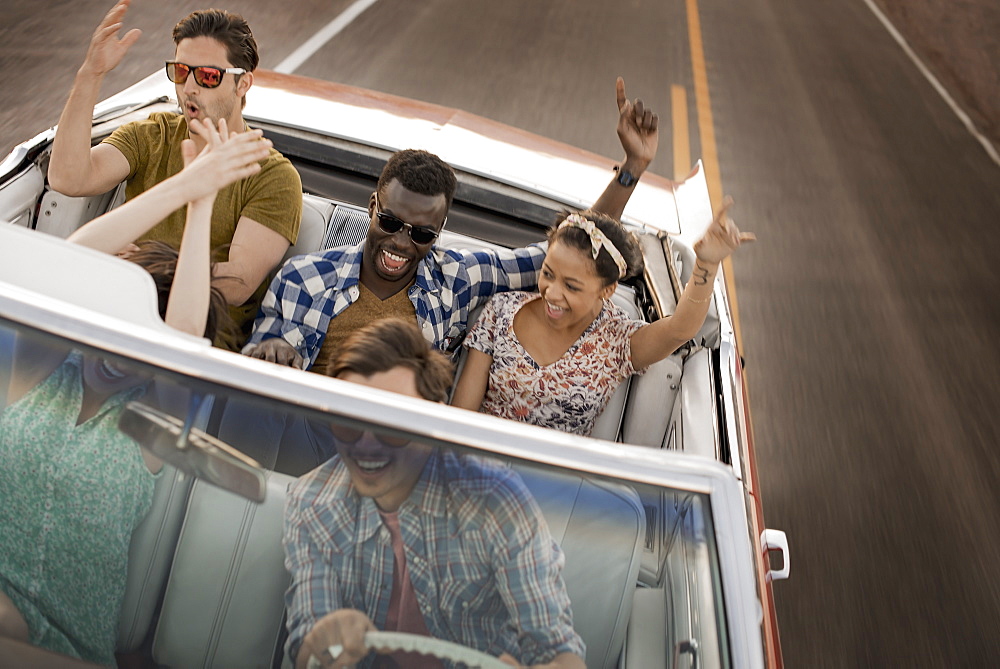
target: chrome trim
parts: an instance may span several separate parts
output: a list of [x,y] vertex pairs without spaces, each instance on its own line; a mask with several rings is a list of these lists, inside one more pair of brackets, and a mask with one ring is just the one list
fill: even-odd
[[525,459],[593,474],[619,477],[635,482],[669,486],[703,493],[710,492],[717,477],[735,482],[729,468],[711,460],[650,449],[624,449],[621,445],[540,428],[368,388],[209,347],[205,340],[156,330],[121,320],[0,282],[0,317],[21,324],[177,374],[306,409],[346,416],[372,425],[400,429],[437,440],[462,445],[515,458]]

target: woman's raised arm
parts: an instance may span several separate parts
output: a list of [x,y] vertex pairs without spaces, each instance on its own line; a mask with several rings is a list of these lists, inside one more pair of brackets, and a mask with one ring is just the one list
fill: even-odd
[[[190,130],[209,141],[205,149],[190,161],[185,153],[185,169],[111,211],[87,223],[68,237],[69,241],[112,254],[119,252],[174,211],[188,203],[207,197],[213,197],[220,188],[260,171],[259,162],[267,157],[271,142],[262,138],[262,131],[254,130],[235,134],[230,138],[223,119],[217,129],[211,124],[192,120]],[[193,151],[193,140],[185,140],[184,146],[183,151]]]
[[642,369],[669,356],[698,332],[705,320],[713,292],[715,279],[720,263],[742,244],[756,240],[754,233],[740,231],[728,214],[733,199],[727,197],[717,215],[703,236],[694,246],[696,261],[692,274],[681,296],[674,314],[636,330],[631,339],[631,354],[633,365],[636,369]]

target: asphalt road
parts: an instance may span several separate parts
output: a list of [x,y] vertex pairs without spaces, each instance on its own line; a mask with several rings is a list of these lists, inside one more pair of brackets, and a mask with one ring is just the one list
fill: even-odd
[[[998,400],[1000,314],[997,227],[1000,223],[1000,168],[989,159],[860,0],[814,3],[791,0],[701,0],[697,3],[707,67],[714,135],[724,191],[736,198],[735,217],[761,239],[734,260],[766,521],[790,535],[793,578],[775,585],[786,665],[792,667],[923,666],[992,666],[1000,659],[1000,474]],[[687,10],[695,1],[504,0],[380,0],[296,72],[457,107],[617,158],[613,81],[621,73],[630,91],[661,111],[665,131],[654,172],[673,175],[671,86],[680,86],[690,118],[690,153],[703,156],[705,131],[698,126]],[[0,152],[55,122],[92,30],[110,3],[5,1],[0,29]],[[249,17],[261,46],[263,67],[274,67],[349,3],[311,0],[287,4],[235,0],[226,6]],[[110,76],[103,92],[108,95],[161,66],[172,50],[168,32],[178,18],[201,3],[137,1],[128,21],[146,32],[126,63]]]

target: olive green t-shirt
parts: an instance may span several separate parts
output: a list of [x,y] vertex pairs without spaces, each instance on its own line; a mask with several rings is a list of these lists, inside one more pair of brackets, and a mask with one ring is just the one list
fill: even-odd
[[[279,233],[292,244],[297,240],[302,210],[302,191],[300,176],[290,162],[277,151],[272,149],[260,172],[221,189],[215,199],[212,221],[211,244],[213,249],[231,244],[239,218],[244,216]],[[127,123],[103,141],[120,150],[131,166],[126,187],[126,199],[131,199],[183,169],[182,141],[188,137],[187,121],[183,116],[175,113],[155,112],[147,120]],[[186,218],[186,206],[172,213],[143,236],[141,240],[159,240],[179,248]],[[269,283],[264,281],[245,304],[231,307],[230,312],[237,325],[247,336]],[[228,250],[223,250],[215,260],[222,262],[228,260]]]

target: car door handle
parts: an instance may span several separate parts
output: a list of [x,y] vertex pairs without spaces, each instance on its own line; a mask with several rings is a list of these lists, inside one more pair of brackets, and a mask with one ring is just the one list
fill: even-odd
[[790,573],[790,561],[788,541],[786,535],[783,531],[771,529],[765,529],[761,534],[761,543],[764,553],[768,553],[774,551],[780,552],[782,556],[782,568],[779,570],[769,569],[766,576],[768,582],[787,579]]
[[675,644],[673,657],[672,668],[677,669],[679,664],[681,654],[690,654],[691,658],[690,669],[697,669],[698,665],[698,642],[694,639],[687,639],[689,640],[680,641]]

